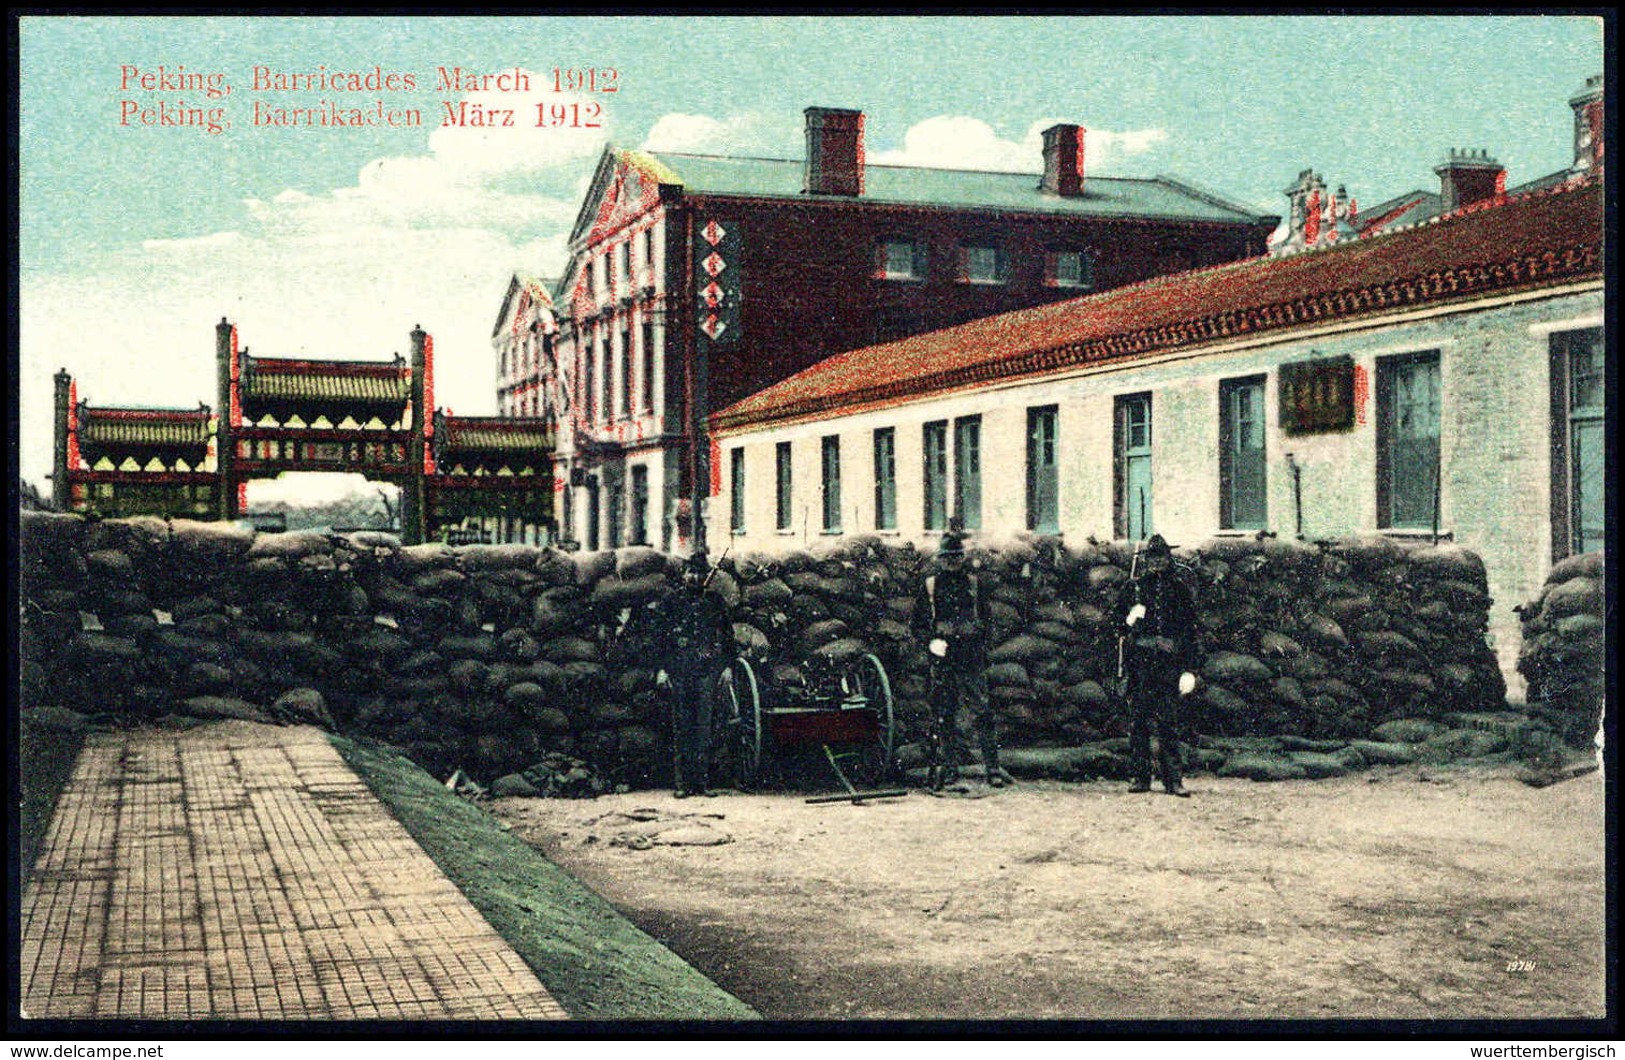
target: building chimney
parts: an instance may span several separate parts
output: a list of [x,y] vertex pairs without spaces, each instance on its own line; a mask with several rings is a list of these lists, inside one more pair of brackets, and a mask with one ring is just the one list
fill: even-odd
[[1084,143],[1085,131],[1080,125],[1058,124],[1043,131],[1043,153],[1044,171],[1040,189],[1045,192],[1066,197],[1080,196],[1083,192],[1085,167]]
[[1582,90],[1569,101],[1574,117],[1574,161],[1571,168],[1577,172],[1602,169],[1604,159],[1604,97],[1601,74],[1588,78]]
[[864,189],[864,116],[861,111],[818,107],[810,107],[804,111],[807,147],[804,191],[809,194],[861,196]]
[[1441,211],[1447,212],[1504,195],[1506,173],[1504,168],[1482,148],[1475,151],[1451,149],[1445,162],[1433,169],[1441,181]]

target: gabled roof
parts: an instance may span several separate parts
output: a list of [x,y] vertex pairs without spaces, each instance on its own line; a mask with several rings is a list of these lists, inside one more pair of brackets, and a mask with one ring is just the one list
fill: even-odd
[[543,279],[516,272],[512,277],[492,332],[493,338],[506,329],[515,329],[529,322],[540,323],[545,334],[555,332],[557,328],[552,289],[560,281]]
[[[658,201],[660,185],[678,185],[682,181],[660,161],[648,153],[618,148],[610,144],[601,154],[569,237],[569,244],[573,246],[586,237],[596,228],[612,227],[616,221],[652,207]],[[561,295],[573,278],[565,275],[558,289]]]
[[1039,174],[966,170],[871,164],[864,166],[864,194],[857,197],[804,194],[804,162],[797,160],[728,157],[672,153],[628,152],[649,159],[670,173],[690,194],[848,202],[1102,217],[1130,217],[1230,223],[1263,223],[1270,215],[1165,175],[1147,179],[1089,176],[1082,196],[1060,196],[1039,190]]
[[1082,298],[1008,313],[890,343],[841,353],[713,414],[712,425],[722,430],[775,420],[828,415],[998,380],[1037,375],[1081,364],[1126,359],[1185,346],[1459,300],[1601,276],[1604,214],[1602,180],[1592,177],[1546,191],[1471,207],[1411,229],[1284,257],[1255,259],[1155,279]]
[[297,414],[307,419],[322,414],[335,421],[345,414],[365,413],[359,419],[380,413],[403,412],[411,394],[411,371],[404,361],[380,362],[252,357],[244,354],[240,389],[245,412],[256,417],[266,412],[283,415]]

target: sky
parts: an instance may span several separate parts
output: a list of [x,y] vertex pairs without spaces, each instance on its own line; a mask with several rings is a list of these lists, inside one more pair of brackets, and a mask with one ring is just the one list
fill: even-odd
[[[227,317],[253,354],[380,359],[406,352],[414,325],[435,335],[437,404],[464,415],[494,414],[496,367],[490,336],[512,273],[555,276],[595,163],[605,146],[801,159],[806,106],[862,109],[870,162],[1038,172],[1040,130],[1061,120],[1085,126],[1088,173],[1131,178],[1170,174],[1279,215],[1287,186],[1307,167],[1369,206],[1415,189],[1438,190],[1433,169],[1451,148],[1488,149],[1516,184],[1566,167],[1572,159],[1570,97],[1603,68],[1603,23],[1587,16],[718,17],[628,15],[607,17],[26,17],[19,23],[18,472],[48,493],[53,372],[66,366],[91,404],[214,405],[214,323]],[[397,116],[395,127],[286,126],[274,119],[334,103]],[[303,476],[251,487],[250,499],[331,494],[347,484]],[[513,128],[443,127],[443,114],[460,106],[514,111]],[[222,123],[165,124],[165,116],[217,109]],[[359,78],[358,90],[335,88],[322,77]],[[440,68],[464,78],[441,86]]]

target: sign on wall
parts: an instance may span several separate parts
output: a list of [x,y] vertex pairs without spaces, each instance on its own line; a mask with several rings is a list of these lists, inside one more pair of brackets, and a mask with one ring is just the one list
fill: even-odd
[[695,273],[698,304],[696,316],[701,346],[727,346],[737,341],[742,331],[740,309],[741,296],[740,239],[737,222],[712,217],[700,224],[695,242]]
[[1284,364],[1280,368],[1279,416],[1281,429],[1288,435],[1299,435],[1351,429],[1355,421],[1355,366],[1350,356],[1337,356]]

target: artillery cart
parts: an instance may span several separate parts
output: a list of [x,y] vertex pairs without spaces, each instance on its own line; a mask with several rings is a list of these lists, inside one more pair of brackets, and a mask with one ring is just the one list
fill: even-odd
[[790,668],[797,677],[774,684],[763,683],[756,667],[745,657],[736,657],[720,674],[717,687],[718,744],[730,764],[733,782],[744,791],[755,787],[773,758],[795,749],[819,748],[846,793],[809,798],[807,802],[856,801],[905,795],[907,790],[859,791],[847,774],[848,767],[863,784],[878,784],[894,776],[896,743],[895,702],[886,668],[872,652],[854,652],[843,655],[813,654],[799,668]]

